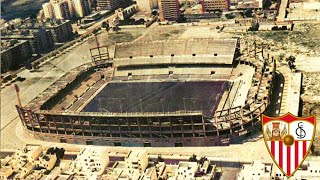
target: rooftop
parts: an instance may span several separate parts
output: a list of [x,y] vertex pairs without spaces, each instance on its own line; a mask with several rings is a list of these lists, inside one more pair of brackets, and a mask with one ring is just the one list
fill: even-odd
[[180,162],[178,166],[178,169],[193,169],[197,167],[198,163],[196,162]]
[[28,41],[24,40],[1,40],[1,52],[12,48],[17,46]]
[[147,152],[144,150],[133,150],[135,151],[131,151],[129,154],[128,159],[133,158],[140,158]]

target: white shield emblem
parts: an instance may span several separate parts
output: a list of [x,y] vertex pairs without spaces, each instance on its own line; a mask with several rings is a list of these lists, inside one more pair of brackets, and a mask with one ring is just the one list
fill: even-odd
[[285,174],[288,178],[292,176],[302,163],[306,157],[311,147],[314,138],[316,125],[315,120],[315,116],[308,117],[304,118],[294,116],[289,113],[285,115],[280,117],[272,117],[262,116],[262,129],[264,137],[265,143],[272,158],[281,171]]

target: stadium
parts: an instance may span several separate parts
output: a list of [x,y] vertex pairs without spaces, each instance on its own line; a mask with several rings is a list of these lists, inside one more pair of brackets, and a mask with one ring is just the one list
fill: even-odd
[[16,106],[25,131],[31,137],[45,141],[94,145],[159,147],[164,146],[170,147],[187,146],[220,146],[238,142],[260,129],[260,116],[267,111],[270,100],[275,69],[275,62],[268,58],[255,58],[247,57],[240,52],[240,41],[237,37],[228,39],[200,39],[156,41],[121,43],[110,46],[97,47],[90,50],[92,57],[92,62],[78,67],[67,73],[24,107]]

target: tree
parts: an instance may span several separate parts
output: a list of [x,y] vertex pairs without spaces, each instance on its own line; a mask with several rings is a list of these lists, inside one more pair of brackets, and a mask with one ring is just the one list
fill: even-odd
[[193,154],[189,159],[190,162],[197,162],[197,158],[195,154]]
[[253,13],[252,9],[249,9],[245,11],[244,14],[246,17],[253,17]]
[[151,15],[152,14],[154,16],[158,15],[158,12],[156,11],[152,11]]
[[107,22],[103,21],[105,22],[102,22],[102,28],[106,28],[107,26]]
[[289,56],[286,60],[288,61],[288,65],[291,70],[292,70],[296,69],[296,65],[294,64],[295,62],[295,57],[291,55],[292,56]]
[[269,8],[272,4],[271,0],[266,0],[263,5],[263,7],[264,11],[265,9],[269,9]]
[[288,62],[290,62],[294,63],[296,58],[294,56],[290,55],[287,59]]
[[158,155],[157,160],[159,162],[164,162],[164,160],[161,155]]
[[231,19],[235,18],[235,15],[231,13],[230,14],[226,14],[225,16],[227,19]]

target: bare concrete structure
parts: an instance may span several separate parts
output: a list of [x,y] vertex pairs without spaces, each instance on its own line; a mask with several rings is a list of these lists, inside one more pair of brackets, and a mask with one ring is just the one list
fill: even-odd
[[[23,107],[17,107],[21,120],[27,133],[34,138],[51,141],[72,143],[123,146],[205,146],[226,145],[248,135],[253,131],[257,131],[261,114],[265,112],[269,104],[275,67],[274,59],[259,59],[243,57],[239,58],[239,41],[235,39],[218,40],[214,39],[197,39],[189,40],[118,44],[115,47],[115,54],[113,59],[103,56],[95,55],[93,62],[76,68],[61,78],[27,105]],[[242,88],[237,78],[244,76],[246,72],[235,74],[237,66],[244,66],[255,71],[247,84],[251,87]],[[175,87],[180,86],[186,87],[194,83],[203,83],[197,87],[200,93],[185,93],[183,88],[177,91]],[[246,97],[244,101],[234,101],[240,91],[248,91],[241,94]],[[139,88],[138,83],[146,83],[146,88]],[[211,92],[210,87],[204,84],[214,84],[215,88]],[[118,88],[119,94],[114,93],[113,88]],[[145,46],[145,51],[140,50]],[[212,95],[207,95],[210,90]],[[158,86],[153,86],[154,82]],[[94,101],[98,103],[90,103]]]

